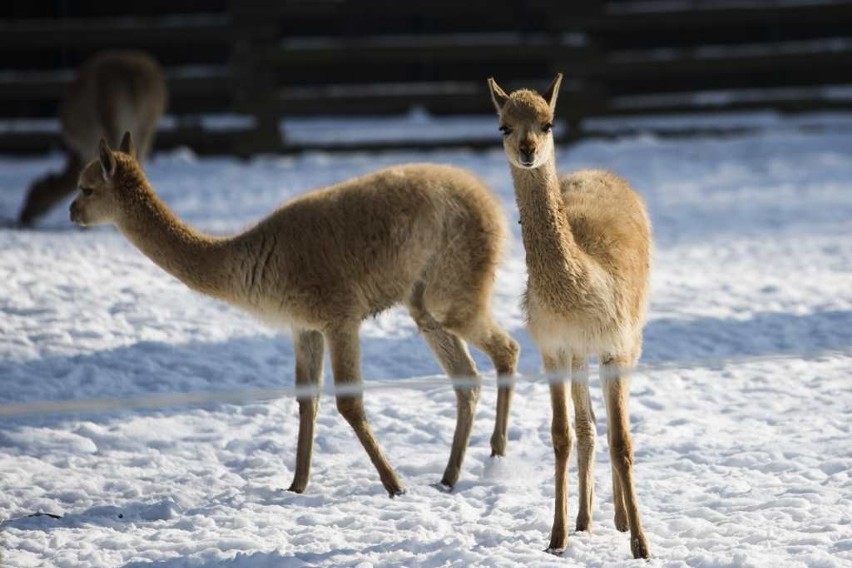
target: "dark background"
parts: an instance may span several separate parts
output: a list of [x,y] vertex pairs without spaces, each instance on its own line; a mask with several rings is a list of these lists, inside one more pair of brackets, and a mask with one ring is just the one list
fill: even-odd
[[[587,118],[766,109],[788,112],[852,108],[852,1],[753,0],[748,2],[696,0],[514,1],[458,0],[454,2],[369,0],[255,1],[125,0],[121,2],[5,0],[0,6],[0,118],[15,127],[0,128],[0,152],[42,152],[59,146],[58,134],[25,119],[55,118],[58,101],[75,68],[91,54],[106,47],[146,49],[164,65],[169,75],[171,124],[158,137],[159,148],[188,145],[198,152],[249,154],[261,151],[298,151],[306,146],[289,143],[277,128],[281,118],[298,116],[399,115],[418,107],[434,115],[492,113],[484,79],[492,74],[508,89],[521,86],[545,87],[557,70],[566,74],[558,115],[570,125],[562,131],[563,140],[593,134],[586,126]],[[243,117],[229,128],[206,129],[199,117],[215,115]],[[465,145],[499,144],[498,136],[483,140],[466,140]],[[414,140],[393,143],[393,147],[424,145]],[[459,143],[437,140],[428,145]]]

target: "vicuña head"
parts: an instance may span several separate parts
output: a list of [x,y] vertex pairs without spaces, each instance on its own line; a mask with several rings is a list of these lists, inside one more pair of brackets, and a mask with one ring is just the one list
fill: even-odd
[[552,131],[556,102],[562,76],[558,74],[544,95],[525,89],[514,91],[509,95],[499,86],[493,78],[488,79],[492,99],[500,119],[500,129],[503,134],[504,149],[511,164],[518,168],[527,169],[538,168],[550,159],[554,151],[554,143]]
[[80,191],[70,206],[70,216],[72,221],[81,226],[92,226],[117,222],[124,210],[120,205],[123,193],[130,192],[138,183],[138,178],[142,177],[141,169],[136,159],[136,150],[130,133],[126,132],[122,138],[118,152],[112,152],[104,138],[101,139],[99,147],[99,158],[86,166],[80,175],[78,184]]

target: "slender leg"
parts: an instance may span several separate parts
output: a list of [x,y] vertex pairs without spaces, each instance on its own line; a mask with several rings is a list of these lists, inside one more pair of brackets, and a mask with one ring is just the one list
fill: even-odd
[[[622,488],[620,479],[615,467],[613,465],[611,469],[613,502],[614,510],[614,522],[616,529],[620,532],[628,532],[629,526]],[[613,374],[612,365],[608,366],[602,366],[601,373],[603,387],[603,397],[608,417],[609,415],[609,389],[606,388],[606,382],[607,374]],[[608,424],[607,429],[607,436],[609,448],[613,448],[612,433],[612,429]]]
[[474,333],[468,333],[464,338],[488,355],[494,365],[497,375],[498,385],[498,394],[495,425],[490,442],[492,450],[492,457],[505,455],[511,400],[514,386],[512,382],[516,371],[518,357],[520,349],[518,343],[511,338],[507,333],[489,319]]
[[[555,507],[550,544],[547,551],[559,555],[567,546],[568,542],[567,519],[567,472],[572,442],[572,434],[569,413],[566,383],[562,382],[551,382],[550,389],[552,409],[553,413],[552,418],[551,433],[555,456]],[[568,366],[566,357],[543,355],[545,371],[549,376],[551,381],[556,377],[568,375]]]
[[457,483],[472,429],[475,411],[480,392],[479,379],[475,365],[464,344],[456,335],[447,331],[426,310],[410,305],[410,311],[424,338],[445,372],[454,380],[457,400],[457,420],[449,459],[441,481],[442,485],[451,488]]
[[19,215],[19,222],[24,226],[30,226],[39,218],[44,215],[55,205],[76,191],[79,174],[84,164],[73,154],[69,152],[67,156],[66,164],[62,172],[58,174],[49,174],[40,178],[32,183],[28,190],[26,200]]
[[[457,400],[457,420],[449,459],[440,483],[449,488],[454,487],[458,480],[471,433],[476,408],[478,401],[480,389],[478,385],[479,379],[475,374],[452,377],[457,384],[454,388]],[[461,346],[461,341],[454,337],[453,339]],[[471,386],[470,380],[475,382],[477,386]],[[463,384],[458,386],[459,379]]]
[[594,465],[596,432],[594,412],[590,400],[588,377],[588,360],[584,357],[574,357],[572,364],[572,398],[574,405],[577,442],[579,481],[579,507],[576,526],[577,531],[591,531],[592,523],[591,511],[593,507],[594,489]]
[[[634,558],[646,558],[650,557],[647,541],[642,529],[633,476],[633,454],[632,441],[629,429],[629,371],[630,363],[621,358],[605,357],[602,360],[602,375],[608,418],[608,429],[609,447],[613,471],[613,478],[617,477],[624,508],[631,535],[631,548]],[[616,520],[617,526],[619,521],[617,513]],[[614,489],[614,497],[618,497]]]
[[[404,488],[380,448],[368,423],[363,404],[362,394],[343,393],[336,396],[337,408],[346,421],[350,424],[379,474],[381,481],[391,497],[404,494]],[[325,338],[328,343],[335,386],[360,386],[362,382],[360,367],[360,349],[358,333],[358,324],[351,324],[347,326],[325,331]]]
[[[614,516],[614,523],[617,530],[621,532],[626,532],[630,529],[627,517],[627,512],[624,499],[624,496],[621,485],[621,481],[614,466],[611,473],[612,477],[613,490]],[[612,447],[612,438],[608,433],[608,442]]]
[[[314,430],[319,401],[319,392],[310,396],[300,396],[298,400],[300,417],[294,480],[288,490],[301,494],[306,488],[309,482],[314,438]],[[320,386],[322,377],[324,342],[322,334],[318,331],[300,330],[294,329],[293,334],[296,359],[296,386],[301,387],[311,387],[316,389]]]

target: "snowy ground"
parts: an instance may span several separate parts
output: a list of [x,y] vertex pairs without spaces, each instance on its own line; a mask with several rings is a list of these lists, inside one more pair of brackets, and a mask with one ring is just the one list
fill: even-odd
[[[646,331],[645,368],[633,378],[632,414],[638,491],[654,566],[840,567],[852,565],[852,160],[849,128],[802,129],[791,123],[741,138],[588,142],[559,152],[560,169],[603,166],[625,175],[646,198],[655,227],[657,245],[650,319]],[[593,398],[599,413],[594,533],[572,534],[570,547],[561,559],[545,554],[553,501],[548,395],[544,384],[520,383],[511,416],[509,456],[490,460],[488,443],[494,416],[495,388],[484,388],[462,481],[451,495],[436,490],[450,446],[456,404],[449,384],[367,392],[366,405],[378,438],[409,489],[401,499],[388,499],[371,464],[328,398],[320,410],[312,483],[304,496],[287,493],[294,463],[297,410],[293,400],[147,410],[0,418],[0,547],[3,566],[166,566],[243,567],[336,565],[507,566],[618,566],[630,564],[628,537],[613,530],[609,463],[599,385],[593,380]],[[0,230],[0,406],[25,402],[286,387],[294,384],[290,341],[226,306],[192,293],[141,256],[112,229],[78,231],[70,226],[63,206],[38,231]],[[533,373],[540,364],[517,307],[525,276],[510,178],[502,151],[456,152],[326,155],[252,160],[196,159],[184,151],[158,156],[147,168],[153,184],[178,214],[205,230],[222,234],[246,226],[280,202],[306,190],[395,162],[446,161],[472,169],[489,181],[504,202],[515,234],[498,278],[494,307],[499,319],[522,343],[522,370]],[[405,313],[394,311],[366,324],[363,335],[365,376],[373,383],[440,372]],[[35,159],[0,158],[0,218],[16,215],[28,180],[61,163],[58,155]],[[576,514],[576,470],[572,464],[570,514]]]

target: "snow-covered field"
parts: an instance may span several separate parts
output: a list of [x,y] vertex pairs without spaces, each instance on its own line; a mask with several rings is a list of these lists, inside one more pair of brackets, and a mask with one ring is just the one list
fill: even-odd
[[[789,122],[740,138],[660,140],[646,137],[580,144],[559,153],[560,168],[607,167],[625,175],[646,198],[655,227],[656,255],[643,368],[634,376],[631,402],[638,493],[655,566],[839,567],[852,565],[852,132],[828,122],[821,128],[804,130]],[[488,456],[496,393],[488,374],[462,479],[451,494],[435,490],[449,451],[456,401],[448,382],[417,388],[390,388],[366,392],[367,411],[380,442],[409,489],[402,498],[388,499],[366,455],[327,397],[320,410],[312,483],[305,495],[288,494],[294,463],[298,409],[294,400],[0,418],[0,546],[3,566],[200,566],[209,567],[322,566],[645,566],[630,559],[628,536],[615,532],[604,415],[597,380],[591,384],[599,421],[594,532],[571,535],[570,547],[561,559],[544,553],[552,517],[553,488],[547,388],[539,382],[520,382],[512,409],[508,457],[495,461]],[[0,228],[0,407],[39,400],[129,398],[155,394],[285,388],[293,385],[293,357],[290,339],[225,306],[193,293],[149,262],[112,229],[75,230],[62,206],[36,232]],[[514,232],[492,302],[499,319],[522,343],[521,369],[531,375],[540,365],[518,305],[526,276],[510,178],[501,150],[481,153],[459,151],[236,159],[195,159],[187,151],[157,156],[147,167],[152,184],[181,217],[210,232],[225,233],[249,225],[275,205],[303,191],[386,165],[412,161],[448,162],[472,169],[488,181],[504,202]],[[437,374],[438,367],[403,311],[391,311],[363,327],[366,382],[404,386],[403,378]],[[0,158],[0,217],[16,215],[28,180],[61,163],[55,155],[30,159]],[[572,464],[570,515],[576,514],[576,468]],[[476,355],[481,370],[492,373],[486,360]]]

